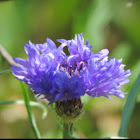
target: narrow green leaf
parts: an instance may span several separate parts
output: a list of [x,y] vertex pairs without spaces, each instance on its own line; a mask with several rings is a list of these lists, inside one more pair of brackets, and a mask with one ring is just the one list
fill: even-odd
[[32,113],[29,102],[29,97],[22,82],[20,82],[22,89],[22,91],[24,98],[25,105],[27,110],[30,122],[34,133],[37,139],[41,138],[39,131],[36,124],[35,119]]
[[[36,102],[32,101],[31,102],[30,100],[29,105],[33,107],[38,107],[42,109],[43,109],[43,113],[42,118],[45,118],[47,116],[48,112],[46,106],[45,106],[41,103]],[[16,104],[22,104],[20,105],[25,104],[24,100],[15,100],[13,101],[1,101],[0,104],[1,105]]]
[[132,87],[127,99],[126,103],[125,103],[122,114],[122,118],[120,127],[119,134],[117,134],[121,137],[126,137],[128,128],[128,123],[129,125],[130,120],[135,104],[137,96],[137,95],[140,91],[140,73],[136,80],[133,86]]
[[7,72],[11,72],[11,69],[6,69],[8,70],[0,71],[0,75],[1,75]]

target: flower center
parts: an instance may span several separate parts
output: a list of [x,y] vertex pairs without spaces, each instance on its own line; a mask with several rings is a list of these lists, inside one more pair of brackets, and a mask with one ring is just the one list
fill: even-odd
[[64,71],[65,73],[71,75],[69,76],[73,76],[75,74],[79,75],[79,73],[83,68],[84,67],[86,66],[86,63],[82,61],[81,62],[76,64],[76,62],[74,65],[70,65],[69,67],[69,65],[65,65],[61,66],[60,67],[59,69]]

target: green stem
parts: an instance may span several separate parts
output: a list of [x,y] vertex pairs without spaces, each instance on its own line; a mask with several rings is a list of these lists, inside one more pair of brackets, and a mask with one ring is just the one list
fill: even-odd
[[73,123],[63,123],[63,139],[68,139],[72,138],[73,130]]

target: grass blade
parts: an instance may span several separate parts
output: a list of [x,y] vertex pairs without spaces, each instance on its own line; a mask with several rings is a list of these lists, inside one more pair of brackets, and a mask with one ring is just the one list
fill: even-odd
[[7,72],[11,72],[11,69],[6,69],[8,70],[0,71],[0,75],[1,75]]
[[[42,109],[43,111],[42,119],[43,118],[45,118],[47,116],[48,112],[46,106],[45,106],[41,103],[36,102],[32,101],[29,102],[30,106],[34,107],[38,107]],[[13,101],[1,101],[0,104],[1,105],[16,104],[22,105],[25,104],[24,100],[15,100]]]
[[130,120],[135,104],[137,95],[140,91],[140,73],[136,80],[132,88],[131,89],[130,93],[129,94],[126,102],[123,109],[122,115],[121,126],[120,124],[119,134],[117,134],[121,137],[126,137],[128,128],[128,123],[129,125]]
[[36,137],[36,138],[40,139],[41,137],[38,129],[36,124],[35,119],[32,113],[29,102],[29,97],[22,82],[20,82],[22,89],[22,91],[24,98],[25,105],[27,110],[30,122],[34,133]]

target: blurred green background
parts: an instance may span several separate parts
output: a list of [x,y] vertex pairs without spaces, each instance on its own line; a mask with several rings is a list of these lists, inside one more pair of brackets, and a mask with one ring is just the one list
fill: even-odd
[[[110,50],[109,58],[114,57],[118,59],[123,59],[123,64],[127,64],[125,68],[131,70],[130,82],[122,87],[122,92],[129,92],[140,71],[140,0],[8,0],[0,0],[0,44],[10,53],[12,57],[16,57],[27,58],[23,46],[30,40],[34,43],[44,43],[47,37],[51,38],[58,45],[60,44],[55,41],[60,38],[69,39],[74,38],[75,34],[83,33],[84,38],[89,40],[89,44],[93,46],[92,50],[95,54],[103,48],[106,48]],[[103,97],[97,98],[93,98],[86,96],[82,97],[84,104],[85,111],[81,118],[76,122],[74,135],[83,138],[99,138],[109,136],[117,136],[120,125],[122,110],[128,95],[127,94],[125,99],[120,99],[116,97],[111,97],[115,100],[112,101]],[[0,138],[35,138],[30,125],[27,112],[24,105],[11,104],[13,105],[0,105]],[[42,110],[34,107],[32,109],[35,116],[38,127],[43,138],[61,138],[62,133],[55,114],[50,107],[46,106],[48,110],[48,116],[44,119],[41,118]],[[23,98],[19,81],[15,79],[11,73],[4,73],[0,78],[0,101],[18,100]],[[134,111],[129,125],[128,136],[130,138],[140,138],[140,96],[138,96]],[[0,54],[0,71],[7,69],[9,69],[10,65]],[[32,92],[28,90],[31,100],[35,100]]]

